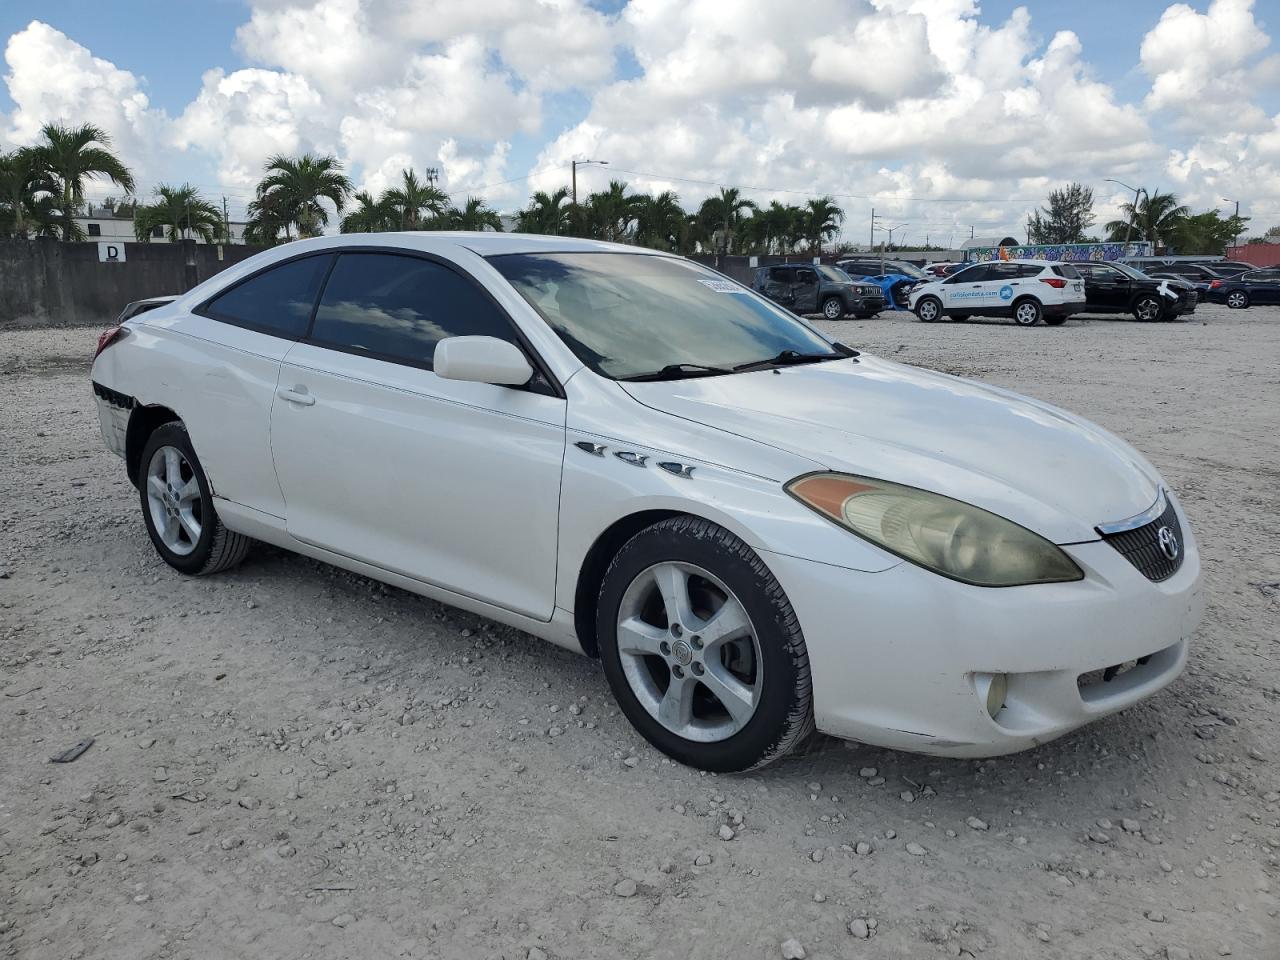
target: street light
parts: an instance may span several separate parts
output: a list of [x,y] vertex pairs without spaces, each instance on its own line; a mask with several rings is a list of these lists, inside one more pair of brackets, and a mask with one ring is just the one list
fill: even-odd
[[1130,190],[1134,190],[1135,196],[1132,213],[1132,216],[1126,226],[1125,244],[1127,246],[1130,241],[1133,223],[1137,216],[1138,200],[1140,193],[1145,192],[1143,188],[1135,188],[1121,181],[1111,178],[1105,178],[1105,181],[1115,183]]
[[1223,202],[1235,203],[1235,209],[1234,220],[1237,230],[1233,237],[1233,246],[1238,247],[1239,245],[1239,208],[1240,204],[1239,200],[1233,200],[1229,198],[1222,198]]
[[601,165],[608,165],[608,161],[598,160],[573,160],[571,163],[572,189],[572,201],[576,208],[577,202],[576,173],[577,166],[594,164]]
[[[901,223],[887,228],[881,227],[882,230],[887,230],[888,236],[888,244],[892,246],[892,237],[894,231],[909,225],[906,223]],[[882,241],[881,252],[881,274],[885,274],[885,243]]]

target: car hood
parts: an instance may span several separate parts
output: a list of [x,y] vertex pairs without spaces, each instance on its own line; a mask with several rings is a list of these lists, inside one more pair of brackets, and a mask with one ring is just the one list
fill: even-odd
[[973,504],[1010,519],[1060,544],[1097,539],[1096,524],[1132,517],[1155,502],[1161,478],[1139,453],[1110,433],[1061,409],[993,387],[864,355],[858,358],[726,376],[622,384],[632,397],[651,408],[777,447],[831,470],[859,474],[926,489]]

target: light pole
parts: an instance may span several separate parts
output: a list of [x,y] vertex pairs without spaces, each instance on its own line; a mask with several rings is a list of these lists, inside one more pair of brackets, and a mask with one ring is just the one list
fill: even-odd
[[1222,198],[1223,202],[1235,203],[1235,212],[1233,218],[1237,229],[1233,237],[1233,247],[1239,247],[1239,200],[1234,200],[1227,198]]
[[598,160],[572,160],[571,165],[572,191],[572,202],[576,208],[577,204],[576,171],[577,166],[582,165],[596,164],[601,165],[608,165],[608,161]]
[[1135,188],[1118,180],[1111,178],[1105,178],[1105,182],[1111,182],[1134,191],[1135,195],[1133,206],[1132,216],[1126,226],[1125,246],[1130,242],[1133,224],[1138,214],[1138,201],[1140,193],[1144,192],[1142,188]]
[[[905,223],[901,223],[890,227],[880,229],[886,229],[888,234],[888,244],[892,246],[892,239],[894,231],[909,225]],[[885,243],[882,241],[881,250],[881,274],[885,274]]]

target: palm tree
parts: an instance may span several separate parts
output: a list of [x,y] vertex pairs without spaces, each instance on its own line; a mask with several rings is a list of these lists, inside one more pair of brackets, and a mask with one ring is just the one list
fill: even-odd
[[423,184],[412,169],[404,169],[402,173],[401,186],[384,191],[380,198],[380,202],[389,206],[394,212],[401,230],[422,230],[427,220],[444,214],[449,204],[448,196],[430,183]]
[[497,211],[489,207],[482,197],[468,197],[463,208],[450,207],[442,217],[441,229],[479,231],[487,229],[502,233],[502,224],[500,216]]
[[517,215],[517,228],[518,232],[552,235],[564,235],[570,233],[573,225],[573,214],[572,205],[566,202],[571,194],[568,188],[561,187],[551,194],[541,191],[535,192],[528,207]]
[[836,205],[832,197],[826,196],[808,201],[803,211],[804,221],[804,235],[810,246],[810,252],[815,254],[820,253],[822,242],[830,239],[838,233],[845,216],[843,210]]
[[400,220],[400,211],[388,201],[386,191],[377,199],[365,191],[354,193],[355,208],[342,219],[340,227],[342,233],[369,232],[379,232],[395,229]]
[[671,191],[665,191],[657,196],[642,196],[637,203],[635,239],[637,243],[646,246],[669,250],[678,249],[685,230],[686,214],[680,205],[678,195]]
[[180,187],[161,184],[155,191],[156,203],[138,208],[133,215],[135,236],[139,242],[150,242],[154,227],[164,227],[170,241],[175,242],[193,233],[208,243],[222,236],[224,227],[222,213],[217,207],[201,198],[195,187],[185,183]]
[[329,222],[329,214],[320,201],[327,198],[340,214],[352,187],[351,181],[342,173],[342,163],[334,157],[306,154],[295,159],[278,155],[272,156],[265,165],[266,176],[257,184],[256,200],[269,203],[275,219],[282,223],[289,239],[289,225],[296,225],[300,237],[318,236],[322,227]]
[[644,198],[627,193],[628,187],[624,181],[611,180],[607,189],[590,195],[581,214],[583,221],[580,226],[587,235],[609,241],[619,242],[627,240]]
[[1150,194],[1143,190],[1141,199],[1135,208],[1133,203],[1122,204],[1120,208],[1124,218],[1106,223],[1112,242],[1123,242],[1128,226],[1132,223],[1135,239],[1150,241],[1158,247],[1168,242],[1182,221],[1191,214],[1189,208],[1178,203],[1176,196],[1171,193],[1161,194],[1158,190]]
[[43,142],[36,147],[44,164],[58,185],[60,222],[62,240],[77,240],[85,238],[83,232],[73,221],[83,202],[86,181],[101,178],[108,179],[128,192],[134,189],[134,177],[121,160],[110,151],[110,137],[99,127],[88,123],[72,128],[51,122],[42,127]]
[[8,154],[0,154],[0,235],[22,239],[32,235],[47,235],[55,232],[57,221],[56,195],[59,185],[49,173],[39,152],[34,148],[21,148]]
[[291,239],[288,234],[289,223],[284,212],[278,208],[276,198],[266,197],[250,201],[247,207],[247,219],[243,232],[243,236],[246,243],[270,246],[280,242],[280,235],[283,230],[286,235],[285,239]]
[[742,212],[748,210],[753,211],[757,209],[754,202],[742,197],[738,188],[721,188],[719,196],[706,198],[699,210],[699,215],[712,238],[719,237],[722,253],[727,255],[732,251],[735,234],[738,226],[742,220]]

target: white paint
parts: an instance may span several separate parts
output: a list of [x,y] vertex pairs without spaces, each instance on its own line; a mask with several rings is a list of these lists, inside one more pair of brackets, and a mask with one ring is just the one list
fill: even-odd
[[123,241],[113,240],[111,241],[101,241],[97,244],[99,262],[106,263],[119,263],[126,262],[126,245]]

